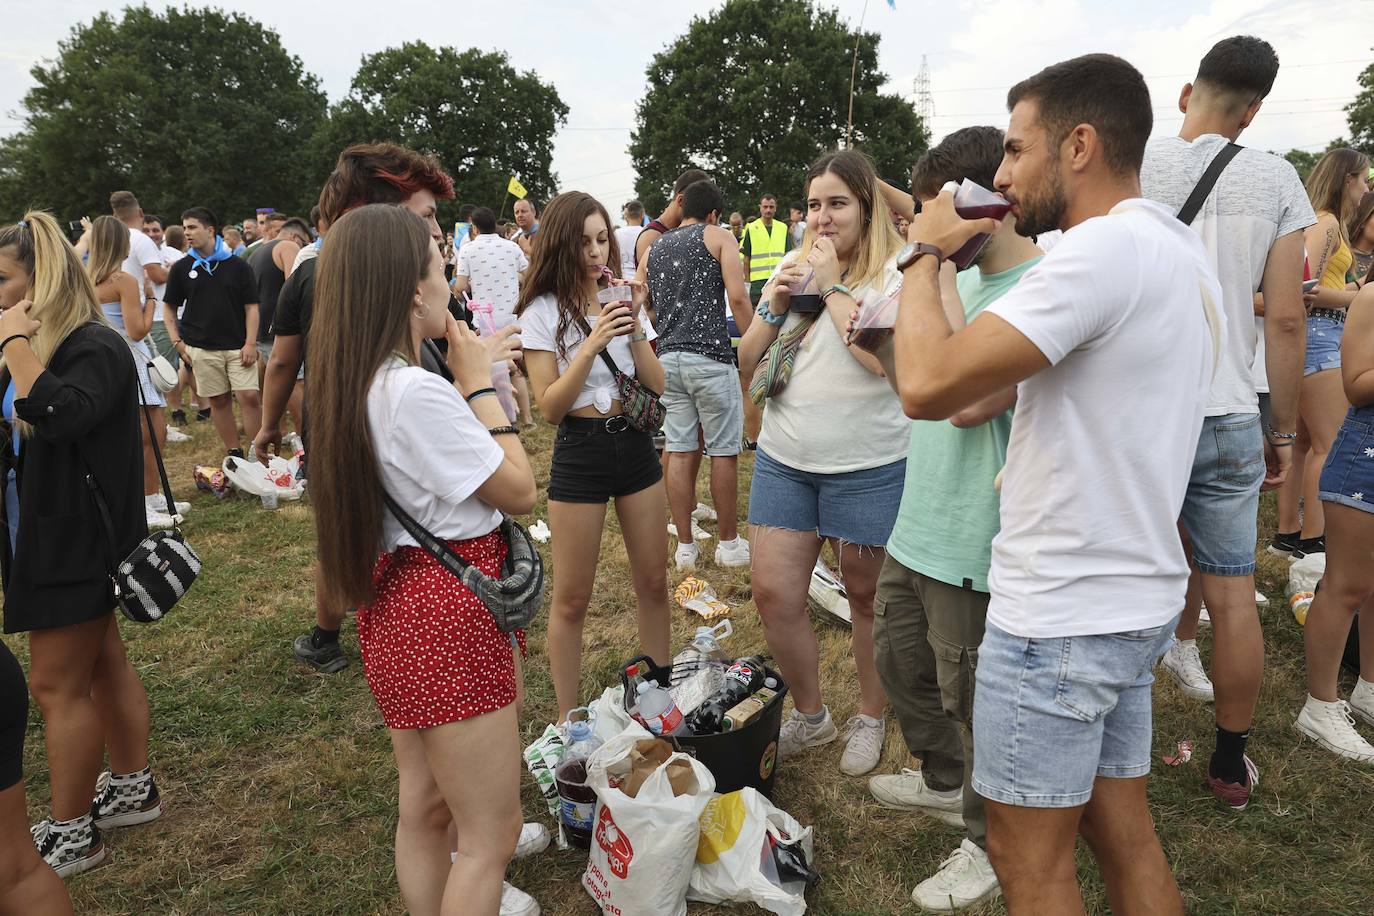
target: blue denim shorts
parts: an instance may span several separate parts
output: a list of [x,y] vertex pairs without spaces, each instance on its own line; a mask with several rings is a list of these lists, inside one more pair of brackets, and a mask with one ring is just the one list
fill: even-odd
[[1232,414],[1204,419],[1191,476],[1180,517],[1192,543],[1192,559],[1200,572],[1223,576],[1250,575],[1255,570],[1256,524],[1260,489],[1265,469],[1262,434],[1259,414]]
[[699,445],[698,428],[704,441],[706,455],[713,457],[731,457],[741,453],[744,422],[743,394],[738,369],[733,365],[694,353],[671,352],[658,355],[666,376],[663,400],[666,411],[664,429],[667,452],[697,452]]
[[836,474],[820,474],[796,470],[771,458],[760,448],[756,454],[749,501],[749,524],[798,531],[815,531],[822,537],[858,545],[881,546],[887,543],[896,520],[905,481],[905,459],[875,468]]
[[1319,498],[1326,502],[1334,502],[1374,514],[1374,423],[1370,422],[1368,409],[1361,411],[1362,417],[1357,419],[1357,408],[1351,408],[1334,441],[1322,470],[1319,481]]
[[989,622],[979,651],[973,718],[975,757],[972,787],[986,799],[1020,807],[1063,808],[1086,804],[1091,798],[1095,777],[1134,778],[1149,774],[1151,761],[1153,668],[1172,640],[1177,617],[1162,626],[1122,633],[1040,639],[1015,637]]
[[1310,317],[1306,318],[1307,328],[1307,335],[1304,371],[1304,378],[1320,371],[1341,368],[1340,347],[1344,326],[1343,322],[1325,317]]

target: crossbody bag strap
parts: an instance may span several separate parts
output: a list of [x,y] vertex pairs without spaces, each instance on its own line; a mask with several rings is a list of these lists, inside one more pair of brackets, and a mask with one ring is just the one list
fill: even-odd
[[116,563],[115,558],[117,548],[115,542],[112,518],[93,469],[83,454],[82,459],[87,468],[86,481],[99,516],[104,535],[103,539],[104,545],[105,563],[108,575],[114,580],[116,573]]
[[[619,370],[618,366],[606,350],[602,350],[598,355],[603,361],[612,373],[613,380],[623,373]],[[590,326],[584,315],[578,315],[576,319],[580,329],[583,333],[585,339],[589,339],[591,332]]]
[[[144,397],[142,382],[136,375],[136,387],[138,391],[140,411],[146,423],[150,443],[154,453],[159,475],[166,501],[168,515],[172,517],[174,528],[180,520],[176,510],[174,498],[167,473]],[[135,362],[136,374],[138,368]]]
[[446,542],[438,538],[407,513],[385,490],[382,495],[386,506],[397,519],[405,530],[413,537],[419,546],[433,557],[456,577],[461,580],[466,569],[471,565],[448,546]]
[[1213,158],[1189,197],[1178,212],[1177,218],[1186,225],[1192,224],[1223,171],[1235,156],[1241,151],[1242,147],[1229,141]]

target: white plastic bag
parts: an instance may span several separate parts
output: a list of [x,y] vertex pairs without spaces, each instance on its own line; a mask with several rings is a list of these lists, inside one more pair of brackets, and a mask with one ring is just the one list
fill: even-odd
[[593,712],[592,720],[594,732],[603,742],[607,742],[624,732],[626,728],[632,724],[633,720],[625,710],[623,703],[624,689],[623,684],[604,689],[603,695],[590,706]]
[[687,899],[709,903],[752,903],[780,916],[799,916],[806,911],[805,883],[797,882],[783,887],[774,883],[765,875],[762,865],[769,832],[790,842],[799,842],[809,863],[813,857],[812,827],[804,828],[788,814],[775,806],[756,789],[747,788],[715,797],[707,806],[700,818],[701,834]]
[[[714,793],[715,780],[708,769],[687,754],[674,753],[644,781],[634,799],[611,785],[611,775],[628,767],[628,757],[637,740],[654,737],[636,723],[594,752],[588,766],[588,782],[598,795],[592,844],[582,883],[604,913],[620,916],[685,916],[686,896],[699,837],[699,817]],[[674,796],[666,771],[676,761],[683,761],[690,768],[693,784],[684,795]]]
[[281,500],[299,500],[303,493],[305,484],[295,480],[290,464],[284,459],[274,456],[266,466],[257,462],[230,456],[224,459],[222,470],[233,487],[248,496],[257,497],[272,495]]

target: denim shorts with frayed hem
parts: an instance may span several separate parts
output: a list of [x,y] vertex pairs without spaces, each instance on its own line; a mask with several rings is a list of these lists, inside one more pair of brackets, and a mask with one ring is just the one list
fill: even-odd
[[1096,777],[1135,778],[1149,774],[1151,758],[1153,668],[1172,640],[1177,617],[1158,627],[1110,634],[1046,638],[1022,638],[1003,631],[989,621],[979,650],[973,718],[975,757],[972,786],[983,798],[1018,807],[1067,808],[1088,803]]
[[1260,488],[1265,473],[1264,450],[1259,414],[1231,414],[1204,419],[1192,471],[1180,517],[1192,543],[1192,560],[1201,573],[1222,576],[1251,575],[1255,571],[1256,525]]
[[1319,498],[1325,502],[1332,502],[1374,514],[1374,410],[1365,407],[1350,409],[1334,441],[1322,470],[1319,482]]
[[1304,369],[1304,378],[1322,371],[1341,368],[1340,348],[1345,324],[1332,318],[1310,316],[1306,319],[1307,327],[1307,336]]
[[905,482],[905,459],[875,468],[836,474],[813,473],[794,469],[771,458],[760,447],[756,455],[749,500],[749,524],[795,531],[815,531],[822,537],[856,545],[881,546],[887,543],[894,525]]

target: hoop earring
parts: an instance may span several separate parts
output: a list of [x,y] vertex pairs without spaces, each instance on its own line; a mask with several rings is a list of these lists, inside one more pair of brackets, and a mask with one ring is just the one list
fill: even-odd
[[413,310],[412,314],[416,318],[422,320],[428,316],[429,312],[429,307],[426,302],[423,311]]

